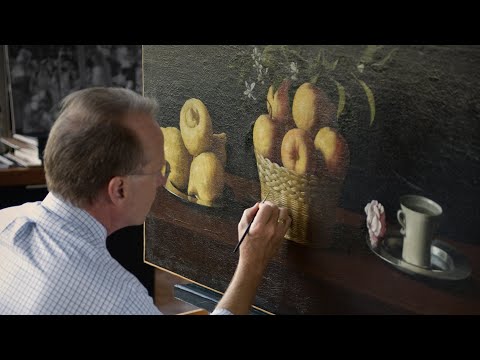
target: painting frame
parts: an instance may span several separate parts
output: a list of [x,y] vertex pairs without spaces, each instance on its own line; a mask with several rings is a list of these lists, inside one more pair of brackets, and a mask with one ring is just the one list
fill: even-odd
[[[471,49],[461,45],[444,46],[394,45],[314,46],[307,49],[320,55],[303,59],[320,59],[310,68],[320,67],[332,76],[325,88],[330,87],[338,105],[335,109],[339,126],[351,147],[351,162],[342,192],[340,206],[335,209],[334,241],[323,248],[310,247],[290,241],[285,243],[268,268],[254,304],[276,314],[360,313],[387,314],[420,313],[443,314],[480,313],[480,299],[465,296],[478,281],[479,245],[475,235],[479,211],[471,194],[480,194],[475,170],[479,170],[478,155],[478,118],[479,71],[480,48]],[[210,112],[215,131],[226,131],[235,157],[230,167],[226,167],[230,187],[235,194],[224,214],[180,201],[161,189],[145,224],[145,259],[148,263],[220,292],[224,292],[235,269],[237,259],[231,255],[236,244],[234,236],[240,208],[264,198],[258,188],[253,152],[246,153],[242,140],[251,140],[253,123],[268,107],[268,86],[277,80],[272,78],[259,92],[259,83],[266,74],[267,55],[272,58],[273,50],[292,54],[290,46],[245,46],[246,50],[237,45],[195,46],[180,45],[176,46],[147,46],[144,55],[145,95],[159,100],[162,110],[158,120],[162,127],[178,127],[180,109],[192,98],[201,99]],[[438,235],[466,256],[472,268],[471,282],[461,280],[453,286],[445,282],[433,284],[430,278],[408,277],[378,257],[371,249],[378,237],[401,236],[397,216],[400,195],[413,193],[437,200],[449,215],[444,217]],[[373,204],[385,234],[367,218]],[[295,77],[300,66],[282,63],[281,68]],[[433,301],[438,290],[444,295],[443,301]],[[463,294],[453,291],[455,286],[464,289]],[[258,106],[250,106],[249,100],[258,100]],[[249,180],[242,189],[237,185],[244,180]],[[403,296],[408,296],[408,301],[398,302]],[[234,59],[237,67],[228,65]],[[396,287],[390,287],[394,277]],[[386,214],[386,224],[381,216]]]

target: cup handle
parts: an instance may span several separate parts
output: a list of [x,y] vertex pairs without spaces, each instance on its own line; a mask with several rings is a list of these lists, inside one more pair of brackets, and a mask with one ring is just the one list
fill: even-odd
[[405,235],[405,229],[406,225],[405,216],[402,210],[398,210],[397,213],[397,217],[398,221],[402,227],[400,230],[400,233],[403,235]]

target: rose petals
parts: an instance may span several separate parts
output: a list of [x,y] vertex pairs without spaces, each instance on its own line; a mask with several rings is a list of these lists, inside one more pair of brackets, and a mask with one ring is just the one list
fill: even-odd
[[366,205],[364,209],[367,216],[366,223],[369,234],[371,245],[374,247],[378,246],[379,241],[384,235],[386,231],[386,219],[383,205],[376,200],[372,200],[371,202]]

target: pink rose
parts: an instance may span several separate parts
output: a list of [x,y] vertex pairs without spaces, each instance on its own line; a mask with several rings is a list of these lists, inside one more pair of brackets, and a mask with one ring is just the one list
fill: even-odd
[[365,206],[365,212],[367,216],[366,222],[369,234],[371,244],[374,248],[378,246],[380,238],[383,237],[386,231],[386,222],[384,208],[377,200],[373,200]]

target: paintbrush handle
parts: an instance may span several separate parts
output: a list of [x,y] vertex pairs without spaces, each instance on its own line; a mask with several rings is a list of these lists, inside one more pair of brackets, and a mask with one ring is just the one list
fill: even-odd
[[[241,244],[244,240],[251,226],[256,215],[256,213],[254,217],[250,222],[247,227],[240,240],[237,244],[233,252],[235,253],[238,249]],[[271,191],[268,191],[262,202],[263,203],[265,202],[270,192]]]
[[253,222],[253,219],[248,225],[240,240],[237,244],[233,252],[236,252],[241,244],[244,240]]

